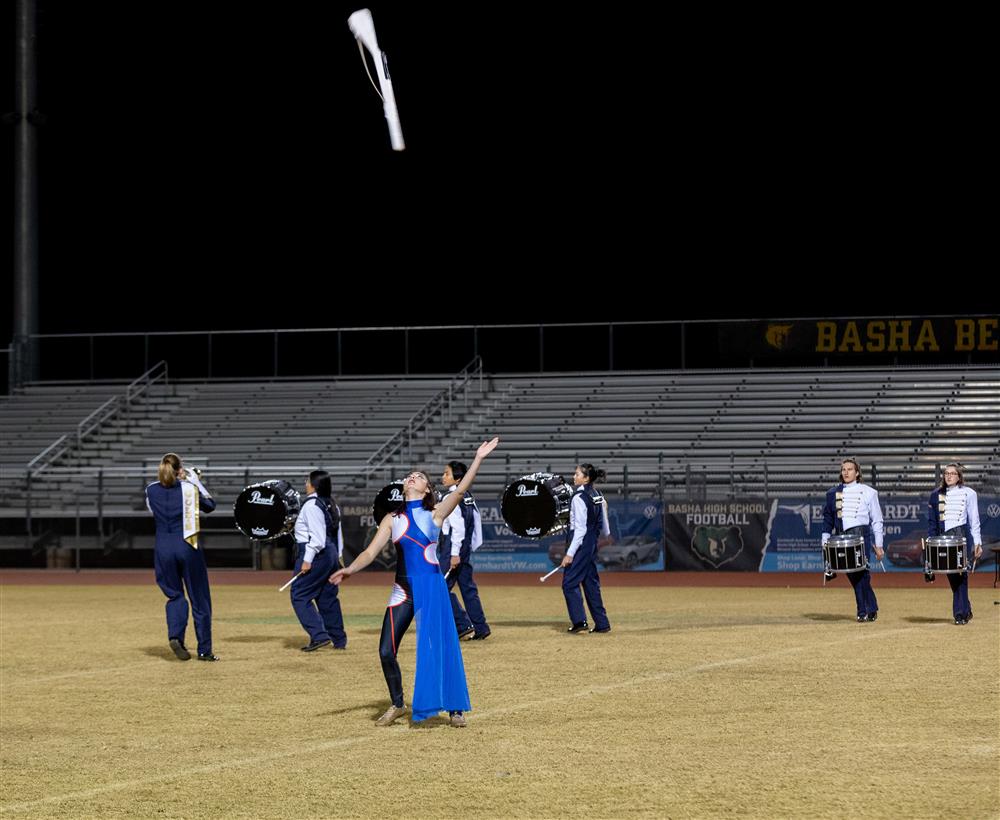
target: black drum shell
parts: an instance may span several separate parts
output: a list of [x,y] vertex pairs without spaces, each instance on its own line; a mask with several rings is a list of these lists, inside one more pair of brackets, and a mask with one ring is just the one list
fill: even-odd
[[537,473],[524,476],[513,482],[505,489],[501,502],[501,513],[508,528],[520,537],[538,539],[561,532],[568,526],[569,506],[573,491],[561,476],[544,473]]
[[967,543],[964,535],[943,535],[928,537],[925,542],[925,571],[945,573],[960,573],[966,571],[966,551]]
[[404,484],[402,480],[396,480],[385,486],[376,496],[373,503],[372,512],[374,524],[377,527],[386,515],[395,512],[400,506],[405,498],[403,490]]
[[868,568],[868,557],[864,539],[861,535],[849,534],[832,536],[823,547],[825,564],[831,570],[837,572],[855,572],[862,571]]
[[260,541],[268,541],[273,540],[291,531],[300,509],[300,497],[289,482],[282,480],[271,480],[251,485],[244,489],[237,498],[234,504],[234,517],[237,529],[249,538]]

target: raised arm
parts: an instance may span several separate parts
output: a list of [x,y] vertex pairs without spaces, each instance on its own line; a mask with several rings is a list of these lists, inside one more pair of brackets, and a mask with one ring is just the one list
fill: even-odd
[[464,494],[471,486],[482,462],[497,446],[499,442],[499,436],[480,445],[472,463],[459,483],[456,491],[447,495],[443,501],[434,508],[433,520],[438,526],[442,525],[461,500]]
[[330,575],[329,582],[336,585],[340,584],[345,578],[362,570],[370,564],[390,539],[392,530],[392,514],[387,514],[382,520],[375,534],[366,548],[353,560],[349,566],[339,569]]

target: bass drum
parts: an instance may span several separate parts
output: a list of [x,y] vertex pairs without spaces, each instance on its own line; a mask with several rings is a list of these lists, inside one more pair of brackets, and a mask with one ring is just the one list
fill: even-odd
[[[376,495],[372,507],[373,524],[369,529],[364,539],[366,544],[373,538],[380,523],[385,516],[396,511],[404,500],[403,489],[404,484],[402,480],[396,480],[387,485]],[[373,559],[373,565],[389,570],[394,569],[396,564],[396,550],[391,538]]]
[[396,480],[385,486],[376,496],[373,503],[372,511],[374,526],[378,526],[386,515],[396,511],[404,500],[403,489],[404,484],[402,480]]
[[271,541],[287,533],[291,532],[300,509],[300,495],[289,482],[282,480],[270,480],[248,486],[240,493],[234,505],[234,516],[237,529],[249,538],[260,541]]
[[521,537],[537,539],[556,534],[568,528],[570,505],[574,490],[572,486],[568,485],[562,476],[540,472],[524,476],[508,485],[504,492],[501,503],[501,513],[506,524],[511,531]]

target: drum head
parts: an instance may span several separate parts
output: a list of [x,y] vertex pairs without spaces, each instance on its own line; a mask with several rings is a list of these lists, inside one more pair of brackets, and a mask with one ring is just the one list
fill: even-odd
[[858,547],[864,545],[864,537],[854,534],[841,534],[831,536],[828,540],[827,544],[831,549],[838,548]]
[[926,542],[929,546],[936,547],[956,547],[961,548],[966,546],[966,537],[958,535],[941,535],[939,536],[932,536],[927,538]]
[[269,481],[247,487],[238,497],[234,505],[234,516],[237,528],[250,538],[264,541],[274,539],[286,532],[298,511],[299,507],[298,495],[287,481]]
[[523,477],[507,487],[502,498],[501,509],[505,523],[518,536],[530,538],[541,538],[549,533],[556,521],[557,507],[556,501],[545,482]]
[[373,503],[373,515],[374,523],[376,527],[380,524],[383,518],[388,514],[396,511],[404,500],[403,487],[403,480],[397,480],[385,486],[377,495]]

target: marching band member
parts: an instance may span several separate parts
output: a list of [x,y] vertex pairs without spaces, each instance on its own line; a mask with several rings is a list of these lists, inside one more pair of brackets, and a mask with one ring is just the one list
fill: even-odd
[[570,544],[560,566],[564,568],[562,586],[571,624],[567,632],[572,633],[582,632],[588,628],[580,590],[582,584],[588,607],[594,620],[594,625],[589,632],[606,633],[612,629],[602,600],[599,576],[596,564],[599,534],[610,535],[607,504],[593,484],[606,478],[606,471],[594,468],[593,464],[585,463],[577,466],[574,475],[574,484],[577,488],[572,498],[570,510]]
[[[471,493],[466,493],[463,499],[447,518],[442,527],[438,550],[439,562],[446,576],[456,626],[460,639],[485,640],[491,633],[479,596],[478,589],[474,579],[471,555],[483,542],[480,512]],[[467,466],[459,461],[450,461],[443,470],[442,482],[450,494],[456,491],[460,480],[466,475]],[[464,610],[453,590],[457,582],[465,605]]]
[[199,661],[218,661],[212,650],[210,589],[204,552],[198,548],[199,513],[214,511],[216,504],[194,471],[184,468],[180,457],[172,452],[163,456],[158,469],[158,480],[146,486],[146,505],[154,517],[156,530],[154,559],[157,584],[167,598],[166,615],[169,646],[180,660],[191,659],[184,643],[188,617],[188,603],[184,596],[185,588],[193,611]]
[[[975,491],[964,485],[964,468],[957,461],[945,465],[941,485],[930,494],[928,502],[928,536],[959,535],[966,539],[967,546],[977,560],[982,554],[982,538],[977,495]],[[968,572],[946,574],[953,593],[953,616],[956,625],[965,625],[973,618],[968,593]]]
[[295,570],[297,577],[292,584],[290,592],[291,603],[300,623],[311,639],[301,650],[311,652],[332,643],[335,649],[346,649],[347,640],[337,586],[326,583],[328,576],[340,566],[343,544],[340,510],[333,500],[331,475],[323,470],[313,470],[305,481],[306,498],[302,503],[294,528],[294,536],[297,547]]
[[[880,560],[884,556],[883,541],[883,518],[876,489],[861,483],[861,469],[856,459],[845,459],[841,465],[841,484],[827,491],[823,515],[822,546],[826,544],[833,533],[862,535],[864,539],[864,549],[869,556],[873,538],[876,558]],[[857,622],[876,621],[878,614],[877,600],[871,585],[870,572],[866,570],[846,573],[854,590],[857,608]],[[827,572],[827,579],[835,578],[835,573]]]
[[397,659],[398,647],[414,616],[418,612],[416,672],[412,703],[414,721],[421,721],[447,710],[453,727],[464,727],[470,704],[461,651],[447,589],[438,561],[436,543],[442,526],[472,484],[482,462],[497,446],[499,438],[480,445],[472,463],[456,490],[437,503],[433,485],[426,473],[414,470],[404,481],[404,500],[396,511],[384,516],[368,546],[349,566],[332,573],[330,583],[337,584],[368,566],[390,537],[397,551],[395,582],[384,617],[380,639],[380,658],[392,704],[375,724],[386,727],[405,714],[401,672]]

